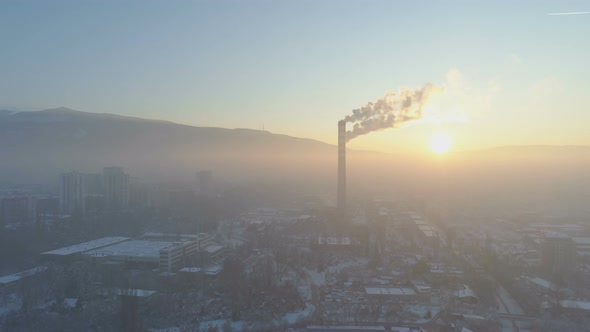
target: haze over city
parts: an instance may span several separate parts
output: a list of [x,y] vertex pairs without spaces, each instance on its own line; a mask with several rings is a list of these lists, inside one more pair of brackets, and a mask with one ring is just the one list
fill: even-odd
[[423,331],[587,331],[590,326],[590,130],[590,65],[590,5],[584,1],[262,1],[20,1],[0,1],[0,331],[224,331]]

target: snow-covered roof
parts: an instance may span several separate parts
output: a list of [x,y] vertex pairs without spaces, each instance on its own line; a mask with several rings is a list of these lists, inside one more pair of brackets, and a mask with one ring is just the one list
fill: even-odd
[[477,298],[471,288],[465,285],[463,288],[458,290],[454,292],[454,296],[459,298],[463,298],[472,297]]
[[94,250],[86,252],[85,255],[97,257],[102,257],[106,256],[111,257],[141,257],[159,259],[161,250],[174,246],[174,242],[166,240],[162,241],[149,239],[151,240],[132,240],[118,243]]
[[226,247],[219,245],[212,245],[208,246],[204,249],[207,253],[212,254],[213,254],[217,253],[221,251]]
[[566,300],[562,300],[560,303],[562,307],[572,309],[578,309],[590,311],[590,301],[586,301]]
[[318,244],[323,245],[351,245],[352,243],[351,239],[348,237],[324,237],[320,236],[318,239]]
[[585,237],[581,238],[577,237],[579,238],[573,238],[573,242],[574,241],[576,245],[590,245],[590,237]]
[[41,266],[29,270],[23,271],[13,274],[2,277],[0,277],[0,285],[8,284],[22,279],[36,274],[47,270],[47,266]]
[[152,295],[156,293],[157,292],[152,290],[138,289],[118,289],[114,292],[118,295],[123,295],[139,297],[147,297]]
[[70,246],[58,249],[52,251],[44,252],[43,255],[49,255],[66,256],[91,250],[103,247],[128,240],[130,239],[126,237],[105,237],[102,238],[86,242]]
[[567,235],[559,232],[549,231],[547,232],[545,232],[544,237],[548,239],[566,239],[571,238]]
[[525,276],[526,279],[535,284],[541,287],[546,289],[551,290],[555,289],[555,285],[551,282],[541,278],[537,277],[531,277]]
[[76,307],[77,303],[78,303],[78,299],[76,298],[65,298],[64,300],[64,304],[70,308],[72,308]]
[[481,321],[487,319],[484,317],[479,315],[467,314],[462,314],[463,318],[469,320],[476,320]]
[[366,294],[371,295],[379,295],[402,296],[406,296],[417,295],[414,289],[406,287],[365,287]]
[[385,327],[383,326],[327,326],[309,325],[311,326],[307,326],[306,330],[309,331],[386,331]]
[[222,270],[223,269],[222,265],[214,265],[206,268],[205,267],[204,273],[208,275],[215,275],[219,274]]

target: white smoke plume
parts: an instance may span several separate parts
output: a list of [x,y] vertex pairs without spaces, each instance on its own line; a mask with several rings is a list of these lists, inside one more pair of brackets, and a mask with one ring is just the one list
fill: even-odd
[[357,137],[371,132],[385,129],[398,127],[403,124],[412,121],[421,119],[423,115],[421,111],[432,95],[443,90],[443,88],[429,83],[418,89],[401,89],[397,92],[389,92],[382,98],[374,102],[370,102],[360,108],[353,110],[351,115],[346,116],[344,121],[353,124],[352,129],[346,132],[347,141]]

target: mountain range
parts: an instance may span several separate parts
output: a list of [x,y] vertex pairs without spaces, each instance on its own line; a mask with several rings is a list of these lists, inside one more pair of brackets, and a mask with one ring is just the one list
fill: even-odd
[[[335,190],[337,147],[317,140],[299,138],[258,130],[197,127],[168,122],[108,114],[86,113],[62,107],[48,110],[27,112],[0,111],[0,183],[57,183],[59,173],[71,170],[90,172],[100,172],[103,166],[121,166],[134,176],[153,181],[191,181],[196,171],[206,169],[213,170],[216,177],[251,184],[272,183],[287,187],[331,193]],[[492,207],[534,206],[559,205],[585,210],[589,205],[590,176],[587,170],[590,165],[590,146],[511,146],[477,151],[459,152],[440,158],[348,150],[349,185],[358,192],[410,192],[415,194],[446,196],[448,201],[467,206],[477,206],[489,202]]]
[[63,107],[33,112],[20,112],[0,111],[0,151],[5,160],[0,167],[0,176],[10,174],[9,179],[21,178],[18,174],[35,181],[72,169],[100,171],[102,166],[117,165],[136,171],[138,175],[160,175],[187,172],[191,174],[200,169],[215,169],[235,175],[252,175],[252,168],[267,168],[272,164],[288,162],[292,165],[299,164],[293,157],[304,155],[311,157],[335,152],[335,148],[322,142],[274,134],[260,130],[195,127],[168,122],[114,115],[80,112]]

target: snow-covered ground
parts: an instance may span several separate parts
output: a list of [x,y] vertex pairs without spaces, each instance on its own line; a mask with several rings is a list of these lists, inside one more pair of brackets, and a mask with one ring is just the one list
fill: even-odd
[[506,313],[518,315],[525,315],[524,311],[518,304],[503,287],[499,287],[496,294],[499,304],[500,309],[498,310],[502,313]]
[[22,300],[14,293],[7,296],[2,300],[0,300],[0,318],[4,317],[3,316],[12,312],[20,310],[20,309],[22,305]]
[[319,286],[320,286],[324,285],[326,281],[324,272],[319,272],[307,269],[306,268],[306,272],[314,285]]
[[153,328],[148,329],[148,332],[180,332],[181,330],[180,328],[176,327],[170,327],[166,328],[161,328],[157,329]]
[[68,308],[72,308],[76,307],[77,303],[78,303],[78,299],[76,298],[65,298],[64,301],[64,305],[68,307]]
[[[498,303],[499,310],[497,311],[500,313],[520,315],[524,315],[524,311],[518,304],[503,287],[499,287],[496,292],[496,299]],[[502,332],[522,331],[522,324],[518,322],[514,321],[510,319],[501,319],[500,321],[502,329]]]
[[213,320],[201,322],[198,327],[201,330],[205,330],[211,327],[217,327],[218,331],[222,331],[223,326],[224,326],[228,321],[234,331],[239,331],[243,330],[246,325],[247,324],[243,321],[238,321],[234,322],[230,320],[226,319],[222,319],[218,320]]
[[344,269],[350,268],[354,267],[361,268],[366,266],[368,262],[368,259],[364,258],[356,258],[358,259],[349,260],[334,266],[331,266],[327,269],[329,273],[333,273],[335,274],[340,272]]
[[297,287],[298,292],[302,298],[306,303],[310,302],[312,299],[312,294],[311,289],[309,285],[302,285]]
[[303,318],[307,318],[311,316],[316,308],[311,304],[306,302],[306,306],[305,308],[301,310],[296,312],[288,313],[284,316],[284,318],[288,323],[289,324],[293,324]]
[[[427,323],[429,321],[440,312],[440,307],[438,306],[413,305],[412,305],[408,305],[403,307],[404,311],[407,311],[419,317],[415,322],[419,324]],[[431,313],[430,317],[426,317],[428,311],[429,309]]]

